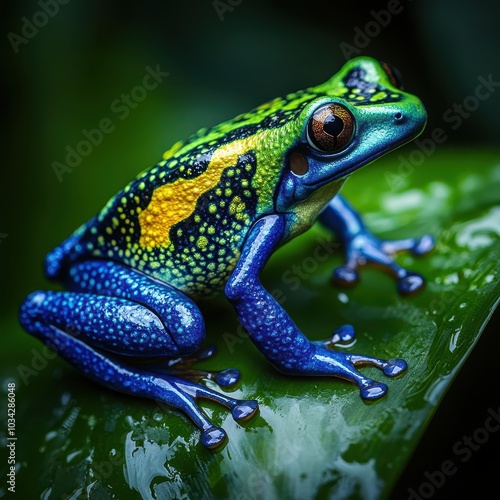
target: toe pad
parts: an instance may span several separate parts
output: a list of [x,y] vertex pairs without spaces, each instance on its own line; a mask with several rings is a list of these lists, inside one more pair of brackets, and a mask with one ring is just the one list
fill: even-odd
[[336,283],[348,287],[352,287],[356,285],[359,281],[359,274],[356,270],[344,265],[336,268],[333,273],[332,279]]
[[395,377],[399,375],[404,372],[407,368],[407,364],[405,360],[397,358],[393,358],[388,361],[386,366],[384,367],[383,372],[386,376],[391,377]]
[[399,279],[397,284],[398,292],[402,295],[409,295],[417,292],[421,290],[425,286],[425,282],[424,278],[420,275],[416,273],[409,273],[404,277]]
[[362,399],[370,401],[371,400],[376,400],[380,398],[385,395],[388,389],[386,385],[382,383],[372,381],[367,383],[360,387],[360,394]]
[[233,419],[240,422],[245,421],[249,419],[254,416],[258,409],[258,405],[257,401],[253,400],[248,400],[242,402],[233,408],[232,413]]
[[226,439],[227,435],[223,429],[214,426],[202,432],[201,437],[201,441],[203,445],[209,448],[215,448],[221,445]]
[[234,368],[230,368],[225,370],[221,371],[216,375],[215,380],[218,385],[222,387],[229,387],[235,385],[240,379],[240,371]]

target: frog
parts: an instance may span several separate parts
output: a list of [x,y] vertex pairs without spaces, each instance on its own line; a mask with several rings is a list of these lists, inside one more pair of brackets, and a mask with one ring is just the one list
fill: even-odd
[[232,398],[227,394],[242,377],[236,368],[213,371],[193,369],[193,363],[213,357],[216,347],[204,347],[206,325],[198,301],[223,293],[231,304],[241,325],[258,349],[277,370],[290,376],[337,377],[357,384],[361,398],[371,402],[387,394],[388,385],[364,376],[358,368],[367,364],[378,368],[387,378],[404,374],[408,364],[401,358],[382,359],[372,356],[352,353],[344,346],[355,341],[355,328],[349,324],[337,326],[326,340],[308,340],[275,297],[261,285],[260,276],[273,252],[318,222],[338,237],[345,248],[345,261],[332,272],[332,281],[349,287],[358,283],[362,266],[374,264],[396,278],[398,293],[406,296],[421,291],[426,283],[422,275],[397,265],[395,255],[403,250],[418,256],[428,253],[435,244],[431,235],[389,241],[380,239],[368,229],[361,216],[338,191],[354,171],[417,137],[424,129],[428,114],[419,98],[404,90],[400,73],[394,66],[369,57],[357,57],[345,63],[340,70],[324,83],[270,101],[219,125],[205,128],[174,144],[153,167],[145,170],[108,201],[104,208],[48,254],[44,262],[45,277],[65,287],[57,291],[38,290],[29,294],[20,307],[20,324],[84,375],[113,390],[154,400],[189,417],[199,431],[201,444],[212,450],[227,441],[227,432],[214,424],[200,406],[200,400],[211,400],[223,406],[240,425],[258,413],[258,401]]

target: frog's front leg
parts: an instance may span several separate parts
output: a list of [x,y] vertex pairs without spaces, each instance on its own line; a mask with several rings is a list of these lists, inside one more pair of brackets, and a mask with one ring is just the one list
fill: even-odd
[[[233,305],[240,321],[257,347],[273,364],[280,371],[289,374],[336,376],[357,383],[362,397],[369,400],[377,399],[386,393],[387,386],[363,376],[355,367],[368,364],[378,367],[388,376],[393,377],[403,372],[406,368],[406,363],[402,359],[383,360],[373,357],[333,351],[327,348],[328,342],[312,342],[306,338],[279,304],[263,287],[259,280],[259,276],[269,257],[278,246],[284,237],[286,223],[284,215],[274,215],[265,217],[257,222],[248,236],[242,254],[226,286],[226,295]],[[337,329],[333,341],[352,338],[353,334],[351,327]]]
[[[258,410],[256,401],[242,401],[231,398],[193,382],[209,373],[183,369],[179,357],[197,351],[205,335],[204,321],[198,308],[188,297],[173,288],[116,263],[96,261],[78,263],[71,268],[65,283],[70,292],[37,291],[30,294],[21,307],[20,320],[25,329],[57,351],[60,356],[86,375],[110,388],[131,394],[150,398],[180,410],[187,414],[202,432],[201,441],[205,446],[214,447],[222,443],[226,435],[223,429],[216,427],[204,414],[196,403],[199,398],[214,400],[231,410],[234,420],[242,421],[251,417]],[[209,377],[224,387],[235,380],[235,370],[230,370],[228,375]],[[158,357],[171,359],[171,363],[157,366]],[[138,358],[152,363],[137,365]]]
[[408,270],[395,263],[393,257],[399,251],[409,251],[413,254],[420,256],[432,250],[435,240],[429,235],[425,235],[419,238],[410,238],[392,241],[381,240],[374,236],[366,227],[358,214],[342,196],[336,196],[329,203],[318,218],[321,223],[335,232],[340,238],[345,246],[346,258],[345,264],[336,268],[333,273],[334,282],[346,286],[354,286],[359,280],[358,268],[368,263],[374,264],[382,268],[397,279],[398,292],[404,296],[421,290],[425,283],[424,278],[419,274]]

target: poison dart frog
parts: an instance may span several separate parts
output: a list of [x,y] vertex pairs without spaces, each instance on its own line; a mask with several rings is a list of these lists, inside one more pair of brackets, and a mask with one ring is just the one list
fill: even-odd
[[334,376],[356,383],[364,400],[375,400],[387,393],[387,386],[364,376],[356,367],[371,364],[392,378],[407,369],[404,359],[385,360],[333,349],[336,343],[352,341],[355,332],[351,324],[338,327],[327,341],[310,341],[258,279],[269,258],[281,245],[310,228],[317,219],[343,241],[346,254],[345,264],[333,271],[333,280],[351,286],[358,281],[358,268],[368,262],[386,268],[396,279],[400,294],[414,293],[424,286],[424,278],[395,264],[393,255],[404,249],[418,256],[432,250],[432,236],[384,242],[369,232],[361,218],[338,192],[351,173],[419,135],[426,124],[426,110],[418,98],[403,91],[399,71],[385,63],[365,57],[350,60],[325,83],[277,98],[217,126],[201,130],[168,150],[156,165],[137,176],[97,214],[45,257],[46,277],[62,284],[68,291],[34,291],[20,307],[20,322],[26,330],[54,349],[76,369],[111,389],[160,401],[185,413],[201,431],[201,443],[213,449],[225,441],[226,432],[213,424],[197,404],[200,398],[212,400],[227,408],[238,423],[251,418],[258,410],[257,400],[238,400],[200,384],[202,378],[214,380],[221,388],[235,384],[240,376],[237,369],[210,372],[193,370],[192,362],[212,356],[214,348],[199,350],[205,337],[205,323],[195,300],[223,291],[252,341],[277,370],[289,375]]

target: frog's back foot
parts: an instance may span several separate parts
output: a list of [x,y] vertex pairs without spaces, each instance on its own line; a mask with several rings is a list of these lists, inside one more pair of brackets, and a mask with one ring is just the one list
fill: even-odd
[[206,360],[215,356],[217,349],[216,345],[211,345],[197,352],[193,355],[187,356],[183,356],[170,359],[163,363],[152,365],[150,369],[159,373],[176,374],[193,381],[210,380],[225,388],[234,387],[240,381],[241,375],[238,369],[230,368],[218,371],[210,370],[193,369],[192,365],[198,362]]
[[30,296],[21,309],[21,321],[23,326],[55,351],[67,361],[90,378],[112,389],[133,395],[154,399],[160,407],[175,408],[185,413],[201,431],[201,441],[207,447],[214,448],[223,444],[227,437],[224,430],[216,426],[202,411],[196,401],[200,398],[215,401],[230,410],[235,421],[241,422],[252,417],[258,410],[258,402],[251,400],[247,401],[231,398],[195,383],[172,375],[162,375],[119,361],[101,350],[98,350],[76,337],[78,332],[69,333],[49,323],[42,323],[39,319],[44,307],[45,292],[36,292]]
[[370,235],[363,235],[363,244],[348,244],[346,249],[347,257],[347,262],[335,269],[332,274],[332,280],[335,284],[346,287],[353,287],[358,283],[360,278],[358,269],[367,264],[371,264],[381,269],[396,279],[398,293],[402,295],[409,295],[420,292],[425,286],[425,278],[418,273],[406,269],[395,262],[393,255],[401,251],[408,251],[417,256],[425,254],[431,251],[434,245],[434,239],[428,235],[418,239],[410,238],[402,240],[388,241],[380,240]]
[[[202,351],[198,357],[183,357],[197,350],[204,339],[205,327],[201,313],[193,301],[175,289],[151,279],[133,270],[112,262],[90,261],[74,264],[63,278],[72,292],[37,291],[30,294],[21,307],[20,320],[23,327],[53,349],[68,362],[89,377],[112,389],[157,400],[186,413],[202,431],[202,442],[209,447],[221,445],[225,438],[225,432],[210,421],[197,405],[197,397],[215,401],[230,409],[235,420],[242,421],[252,416],[257,410],[256,402],[235,400],[198,384],[193,380],[212,379],[224,388],[238,382],[239,371],[232,369],[215,372],[190,370],[190,366],[194,361],[207,358],[214,354],[213,347]],[[171,366],[160,374],[151,366],[137,364],[137,359],[148,360],[175,356]]]

